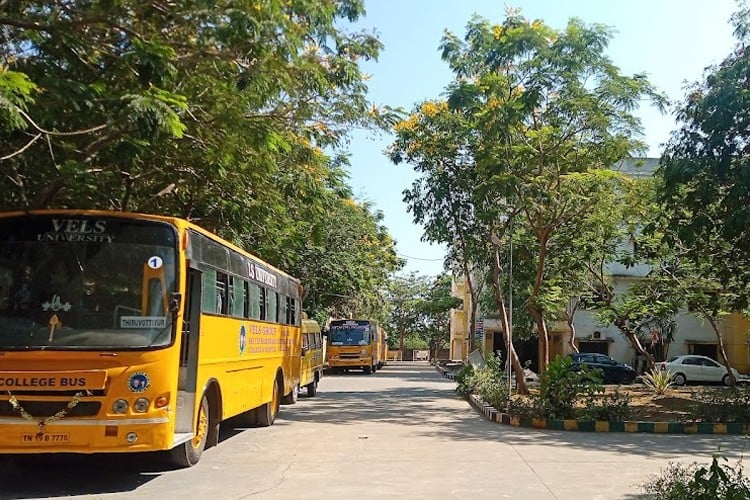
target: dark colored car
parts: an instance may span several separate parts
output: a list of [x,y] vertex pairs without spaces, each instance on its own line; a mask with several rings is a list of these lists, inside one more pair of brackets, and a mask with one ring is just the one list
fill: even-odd
[[605,384],[630,384],[635,380],[636,374],[634,369],[628,365],[617,361],[607,355],[596,353],[575,353],[568,356],[572,359],[571,368],[576,368],[583,365],[594,369],[598,369],[602,371]]

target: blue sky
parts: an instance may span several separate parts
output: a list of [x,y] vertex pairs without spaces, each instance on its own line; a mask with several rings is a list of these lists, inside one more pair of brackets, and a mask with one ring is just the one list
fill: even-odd
[[[416,103],[439,97],[453,77],[446,64],[441,61],[438,46],[446,29],[463,38],[466,24],[474,13],[494,23],[502,22],[506,5],[521,8],[524,17],[541,19],[554,28],[562,29],[573,16],[590,23],[602,23],[615,29],[607,54],[624,74],[645,72],[653,84],[673,101],[682,100],[684,83],[700,79],[706,66],[718,63],[729,54],[734,44],[729,18],[737,7],[732,0],[630,0],[626,1],[588,0],[530,0],[508,3],[489,0],[365,0],[367,14],[356,26],[375,31],[385,46],[378,61],[365,64],[363,70],[372,76],[369,82],[370,98],[375,104],[396,106],[411,111]],[[415,176],[409,165],[393,165],[383,153],[393,138],[388,134],[354,131],[349,148],[351,156],[350,183],[358,199],[370,201],[385,214],[384,222],[397,242],[397,253],[408,260],[404,271],[430,275],[438,274],[442,269],[443,248],[421,242],[422,228],[414,223],[402,200],[402,191],[410,186]],[[674,117],[647,108],[637,111],[643,122],[650,156],[660,156],[661,146],[675,127]]]

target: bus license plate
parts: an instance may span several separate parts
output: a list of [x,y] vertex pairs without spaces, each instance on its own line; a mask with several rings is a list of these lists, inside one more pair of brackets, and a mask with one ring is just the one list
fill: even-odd
[[57,433],[29,434],[25,433],[21,435],[21,445],[49,445],[66,444],[70,442],[70,437],[68,433]]

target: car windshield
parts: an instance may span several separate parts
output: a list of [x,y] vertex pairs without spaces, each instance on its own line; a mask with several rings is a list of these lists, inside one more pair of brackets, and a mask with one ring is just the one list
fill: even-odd
[[347,323],[332,323],[330,327],[329,338],[330,345],[335,346],[350,346],[367,345],[371,343],[370,327],[369,323],[345,322]]
[[172,316],[169,310],[169,296],[175,291],[176,275],[176,233],[173,227],[166,224],[105,217],[79,216],[26,216],[0,219],[0,349],[95,349],[142,348],[169,344],[172,339]]

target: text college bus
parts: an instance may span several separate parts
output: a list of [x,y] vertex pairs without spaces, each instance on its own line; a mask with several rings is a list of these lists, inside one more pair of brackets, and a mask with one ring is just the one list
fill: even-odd
[[377,322],[369,320],[331,320],[329,327],[328,335],[327,358],[328,368],[335,371],[347,371],[351,369],[362,369],[365,374],[370,374],[383,367],[387,360],[387,335]]
[[171,461],[184,467],[195,464],[206,446],[217,444],[219,422],[240,414],[239,422],[263,426],[273,425],[281,402],[295,402],[299,385],[301,302],[299,281],[197,226],[177,218],[99,211],[39,211],[0,214],[0,453],[57,453],[134,452],[168,450]]

